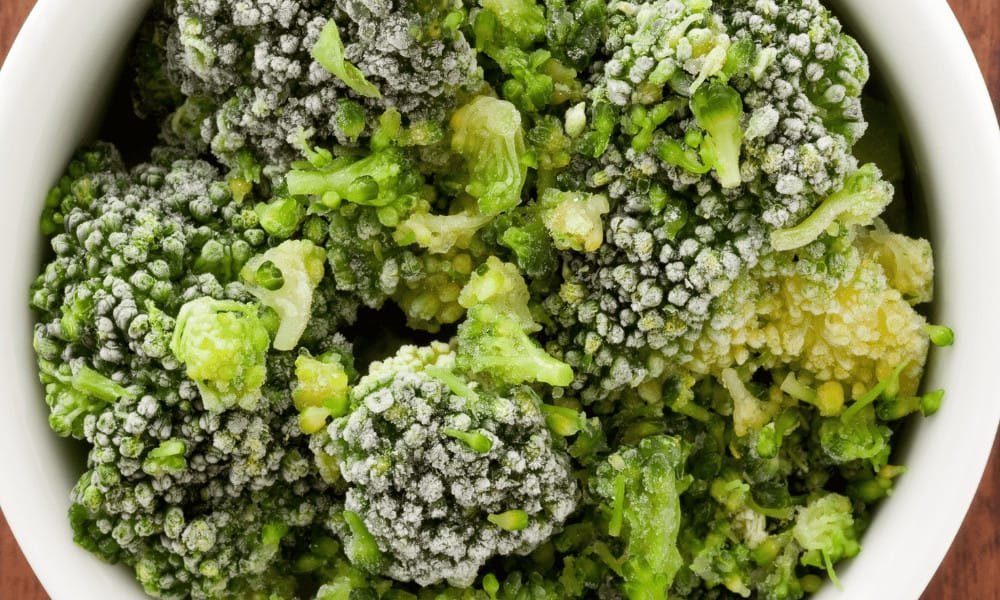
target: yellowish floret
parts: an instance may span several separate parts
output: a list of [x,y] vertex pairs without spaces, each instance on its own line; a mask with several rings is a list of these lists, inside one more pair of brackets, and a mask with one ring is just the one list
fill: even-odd
[[[718,302],[711,324],[694,345],[686,366],[697,372],[716,376],[734,365],[750,364],[768,369],[787,368],[813,376],[817,383],[836,381],[848,383],[850,396],[856,398],[890,375],[898,365],[906,363],[900,379],[900,390],[905,396],[916,393],[928,349],[925,318],[915,311],[909,300],[921,296],[917,291],[928,289],[932,268],[929,253],[920,252],[920,242],[878,230],[861,235],[841,257],[847,265],[841,277],[817,274],[807,260],[780,252],[765,258],[760,265],[741,278]],[[905,294],[893,284],[901,285],[909,294]]]

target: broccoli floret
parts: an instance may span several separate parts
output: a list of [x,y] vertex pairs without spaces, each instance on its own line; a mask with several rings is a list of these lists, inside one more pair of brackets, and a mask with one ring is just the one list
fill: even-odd
[[485,215],[495,215],[517,206],[521,201],[521,193],[527,173],[527,166],[525,162],[526,147],[524,142],[520,114],[510,103],[482,95],[460,109],[451,117],[452,139],[451,144],[453,151],[465,157],[468,173],[468,182],[464,189],[478,200],[480,211]]
[[[252,207],[236,202],[230,184],[207,163],[179,158],[176,150],[155,149],[150,162],[126,171],[113,147],[100,145],[79,155],[48,199],[41,225],[55,251],[32,289],[32,303],[39,315],[34,341],[56,432],[81,438],[90,445],[87,467],[73,492],[70,514],[76,542],[107,560],[130,565],[149,594],[166,598],[235,596],[265,589],[279,597],[294,597],[290,562],[297,551],[282,547],[264,532],[273,523],[286,523],[290,542],[328,505],[321,492],[325,488],[299,430],[289,394],[293,370],[280,355],[269,352],[269,321],[238,278],[240,269],[268,242]],[[353,305],[323,291],[324,317],[313,321],[318,334],[353,318]]]
[[314,358],[306,354],[299,355],[295,361],[296,382],[292,392],[292,400],[300,413],[299,424],[303,432],[307,434],[316,433],[325,427],[329,418],[343,416],[348,411],[348,396],[351,365],[342,364],[346,357],[335,351],[331,351]]
[[538,381],[555,386],[565,386],[572,382],[573,374],[570,366],[548,355],[527,333],[538,329],[527,305],[528,291],[515,266],[491,258],[470,281],[458,299],[468,310],[466,319],[458,328],[458,364],[462,369],[477,373],[488,373],[500,381],[510,383]]
[[800,560],[802,564],[827,570],[832,580],[837,581],[833,569],[833,564],[843,558],[851,558],[860,552],[850,500],[843,496],[831,493],[812,500],[807,506],[799,510],[792,530],[795,539],[805,552]]
[[[477,91],[483,84],[475,53],[458,26],[462,22],[461,4],[445,0],[412,3],[386,1],[369,5],[351,4],[323,6],[314,3],[292,4],[277,0],[266,0],[249,7],[238,1],[208,2],[166,2],[164,14],[154,17],[156,37],[143,47],[156,57],[139,64],[165,65],[165,77],[139,77],[138,97],[146,113],[174,112],[165,125],[167,135],[201,151],[207,146],[227,166],[234,169],[247,160],[263,165],[286,166],[298,157],[295,139],[302,132],[309,132],[318,144],[351,143],[359,137],[358,124],[372,126],[382,111],[393,106],[411,121],[440,121],[447,117],[458,93]],[[175,94],[164,94],[163,89],[178,88],[186,99],[181,104]]]
[[221,412],[237,406],[247,410],[255,410],[261,398],[261,390],[266,376],[265,357],[270,344],[268,332],[258,316],[258,306],[231,301],[221,301],[205,297],[185,303],[179,311],[170,348],[175,357],[185,365],[187,375],[197,383],[205,409],[210,412]]
[[697,123],[706,133],[700,147],[702,157],[706,165],[716,169],[721,185],[725,188],[731,188],[739,186],[741,182],[739,160],[744,135],[740,123],[743,113],[742,99],[737,91],[727,85],[717,82],[710,82],[697,89],[691,97],[691,111]]
[[620,567],[625,595],[631,600],[650,600],[666,596],[675,575],[684,562],[677,548],[677,539],[681,518],[679,495],[682,490],[683,465],[686,457],[680,440],[665,435],[643,439],[637,447],[622,450],[612,455],[599,468],[590,485],[608,507],[608,535],[623,538],[624,556]]
[[588,66],[590,61],[597,51],[605,34],[608,8],[605,0],[547,0],[545,4],[547,21],[545,30],[548,47],[558,59],[568,66],[580,71]]
[[573,250],[581,252],[592,252],[598,249],[603,242],[604,225],[601,218],[610,210],[608,200],[605,196],[562,191],[551,189],[545,192],[540,202],[543,222],[552,236],[556,248],[562,250]]
[[[768,368],[784,364],[796,365],[796,371],[810,373],[818,382],[835,381],[852,382],[847,397],[861,397],[900,365],[904,365],[900,380],[901,394],[915,395],[928,348],[927,335],[923,329],[927,321],[889,283],[881,265],[860,250],[854,234],[846,233],[840,236],[815,242],[794,253],[777,253],[769,256],[737,282],[713,310],[712,322],[716,333],[697,342],[689,366],[698,371],[709,372],[751,354],[769,357],[761,362]],[[933,268],[926,265],[914,265],[913,272],[931,273]],[[914,259],[923,260],[930,257],[917,255]]]
[[341,535],[359,542],[358,535],[376,544],[372,560],[356,561],[356,567],[382,573],[392,578],[427,585],[444,580],[461,587],[471,585],[483,563],[494,555],[527,554],[557,530],[576,505],[576,484],[569,471],[568,458],[554,446],[534,391],[528,387],[494,388],[477,384],[455,370],[455,355],[447,345],[437,344],[423,348],[405,346],[394,357],[371,365],[368,372],[351,391],[351,413],[333,421],[329,428],[330,454],[335,457],[348,487]]

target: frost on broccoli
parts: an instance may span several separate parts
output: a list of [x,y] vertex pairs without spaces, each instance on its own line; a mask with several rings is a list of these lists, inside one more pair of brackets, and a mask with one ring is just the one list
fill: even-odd
[[178,315],[170,348],[176,358],[185,365],[187,375],[198,384],[204,406],[209,412],[220,412],[238,406],[246,410],[254,410],[262,396],[260,392],[266,377],[265,357],[270,344],[270,338],[258,315],[258,307],[233,301],[221,301],[206,297],[191,301],[182,306]]
[[427,585],[445,580],[461,588],[472,584],[480,567],[493,556],[529,553],[557,530],[576,505],[576,488],[566,456],[555,447],[541,411],[537,394],[528,386],[497,388],[481,385],[455,371],[455,355],[447,345],[437,343],[425,348],[404,347],[392,358],[371,365],[368,373],[351,391],[351,413],[334,420],[329,429],[329,447],[348,486],[341,535],[351,539],[370,536],[379,559],[354,563],[360,568],[385,574],[395,579]]
[[462,5],[446,0],[412,3],[387,0],[374,3],[325,5],[267,0],[249,6],[240,1],[198,2],[169,2],[143,51],[158,58],[150,63],[165,66],[166,78],[186,99],[177,107],[158,103],[177,96],[163,93],[164,77],[140,78],[138,96],[146,113],[173,112],[165,127],[168,136],[200,149],[207,147],[228,167],[235,169],[248,160],[262,166],[287,165],[298,158],[295,137],[305,130],[319,143],[351,143],[358,138],[357,124],[372,126],[385,108],[395,107],[410,121],[440,121],[446,117],[457,94],[478,90],[483,82],[474,51],[460,30]]

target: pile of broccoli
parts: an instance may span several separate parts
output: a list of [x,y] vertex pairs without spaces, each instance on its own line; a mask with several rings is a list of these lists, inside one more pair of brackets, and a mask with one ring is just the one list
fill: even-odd
[[905,468],[893,462],[892,439],[905,416],[937,412],[944,392],[920,389],[928,348],[951,345],[955,335],[917,312],[934,294],[930,243],[891,231],[887,212],[901,176],[899,156],[873,156],[888,172],[856,156],[867,126],[862,108],[868,57],[819,0],[643,0],[370,0],[159,0],[141,29],[132,53],[134,108],[161,131],[137,166],[104,142],[79,152],[46,200],[40,224],[51,251],[31,291],[35,348],[52,430],[84,444],[87,465],[70,495],[69,515],[77,543],[108,562],[126,564],[153,597],[473,600],[725,598],[799,599],[836,577],[835,563],[858,554],[873,503],[888,495]]

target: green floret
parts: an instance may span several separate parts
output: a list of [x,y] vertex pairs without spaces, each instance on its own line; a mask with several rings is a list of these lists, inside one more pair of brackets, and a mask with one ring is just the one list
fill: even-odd
[[865,460],[870,462],[876,470],[887,462],[890,449],[889,442],[891,430],[877,420],[874,408],[868,405],[847,420],[840,417],[822,419],[819,429],[819,440],[822,450],[833,462],[841,464],[856,460]]
[[311,434],[318,432],[326,425],[329,418],[343,416],[348,411],[349,371],[350,366],[342,364],[344,358],[339,352],[328,352],[316,358],[303,354],[296,358],[295,367],[296,381],[292,391],[292,398],[296,408],[299,412],[299,426],[304,433]]
[[118,398],[134,398],[134,393],[116,382],[85,366],[78,367],[75,371],[68,365],[57,366],[49,361],[39,360],[39,378],[45,388],[46,402],[50,408],[49,425],[58,435],[66,437],[83,438],[84,419],[89,415],[97,415]]
[[625,595],[631,600],[653,600],[665,597],[683,561],[677,546],[677,538],[681,520],[681,509],[679,498],[683,486],[682,477],[685,455],[680,439],[667,436],[658,436],[643,439],[637,447],[622,450],[612,455],[599,468],[590,485],[608,506],[608,532],[613,537],[619,537],[623,540],[625,552],[620,567]]
[[254,210],[259,220],[261,228],[276,239],[283,240],[292,236],[298,229],[306,215],[305,207],[293,198],[276,198],[270,202],[257,204]]
[[520,114],[511,103],[482,95],[461,108],[452,116],[451,125],[453,132],[451,148],[466,160],[468,175],[467,192],[478,200],[480,211],[485,215],[495,215],[517,206],[521,201],[521,192],[528,171],[525,161],[526,148],[523,137]]
[[830,493],[813,500],[805,507],[799,509],[792,531],[796,541],[805,551],[800,560],[803,565],[811,566],[826,570],[832,581],[837,582],[833,568],[833,564],[844,558],[851,558],[860,552],[850,499],[837,494]]
[[489,374],[499,380],[510,383],[537,381],[556,386],[567,386],[573,379],[573,371],[569,366],[546,353],[526,332],[539,328],[529,314],[527,289],[515,266],[503,263],[495,258],[482,267],[463,292],[460,301],[468,310],[467,318],[458,328],[458,363],[461,368],[472,372]]
[[181,440],[171,439],[163,442],[148,453],[142,464],[142,471],[154,477],[158,477],[170,473],[180,472],[187,468],[187,463],[184,457],[187,445]]
[[591,59],[597,51],[606,32],[608,13],[607,3],[603,0],[546,0],[545,4],[547,17],[546,36],[548,47],[558,59],[574,69],[582,70],[588,66]]
[[491,256],[472,276],[461,292],[458,300],[465,308],[472,308],[481,304],[488,304],[514,318],[526,332],[538,331],[539,327],[535,322],[529,308],[530,294],[528,288],[515,265],[503,262],[496,257]]
[[713,81],[706,84],[695,91],[690,100],[690,107],[699,127],[705,130],[706,134],[701,146],[701,156],[707,166],[715,169],[723,188],[731,188],[741,185],[740,164],[740,156],[743,139],[743,132],[740,123],[743,113],[743,103],[740,95],[736,90],[725,84]]
[[376,208],[380,221],[387,226],[394,226],[406,215],[415,203],[423,188],[423,178],[409,159],[398,148],[386,147],[357,160],[347,157],[336,159],[331,158],[314,160],[311,167],[294,169],[286,175],[286,183],[291,194],[317,197],[318,205],[330,209],[335,209],[345,202]]
[[550,356],[535,342],[528,337],[518,320],[503,314],[490,305],[480,305],[469,310],[467,318],[459,327],[458,337],[460,346],[459,363],[462,368],[481,373],[488,373],[501,380],[513,383],[529,381],[539,381],[555,386],[567,386],[573,381],[573,371],[569,365]]
[[610,207],[606,196],[579,192],[565,192],[554,189],[548,189],[540,201],[543,222],[551,235],[556,248],[562,250],[573,250],[581,252],[592,252],[598,249],[603,242],[604,226],[601,217],[609,212]]
[[200,298],[185,304],[179,312],[169,350],[185,365],[187,375],[197,383],[206,409],[212,412],[222,412],[238,406],[246,410],[255,410],[261,398],[260,390],[264,383],[266,374],[265,358],[270,342],[267,331],[259,317],[257,306],[231,301],[221,301],[210,298]]
[[376,98],[381,98],[378,88],[365,79],[364,74],[355,66],[346,60],[344,53],[344,46],[339,33],[337,23],[331,19],[327,23],[322,30],[316,43],[312,49],[313,56],[325,69],[336,76],[355,92],[365,97]]
[[811,215],[794,227],[773,231],[770,238],[773,249],[780,251],[794,250],[814,241],[835,223],[846,227],[871,224],[878,215],[882,213],[893,197],[893,185],[881,179],[881,172],[875,164],[866,164],[846,178],[842,188],[825,199]]
[[510,250],[512,254],[511,260],[520,268],[524,275],[534,282],[544,284],[554,277],[559,267],[558,253],[553,244],[552,238],[541,217],[538,203],[520,206],[498,217],[490,224],[487,233],[498,245]]
[[545,35],[546,23],[543,8],[531,0],[480,0],[481,6],[495,16],[498,22],[513,39],[514,43],[523,48],[527,47]]
[[248,261],[241,272],[241,276],[262,304],[274,310],[281,321],[274,337],[273,345],[276,350],[289,350],[294,349],[306,328],[311,317],[314,291],[324,276],[325,252],[308,240],[289,240]]

